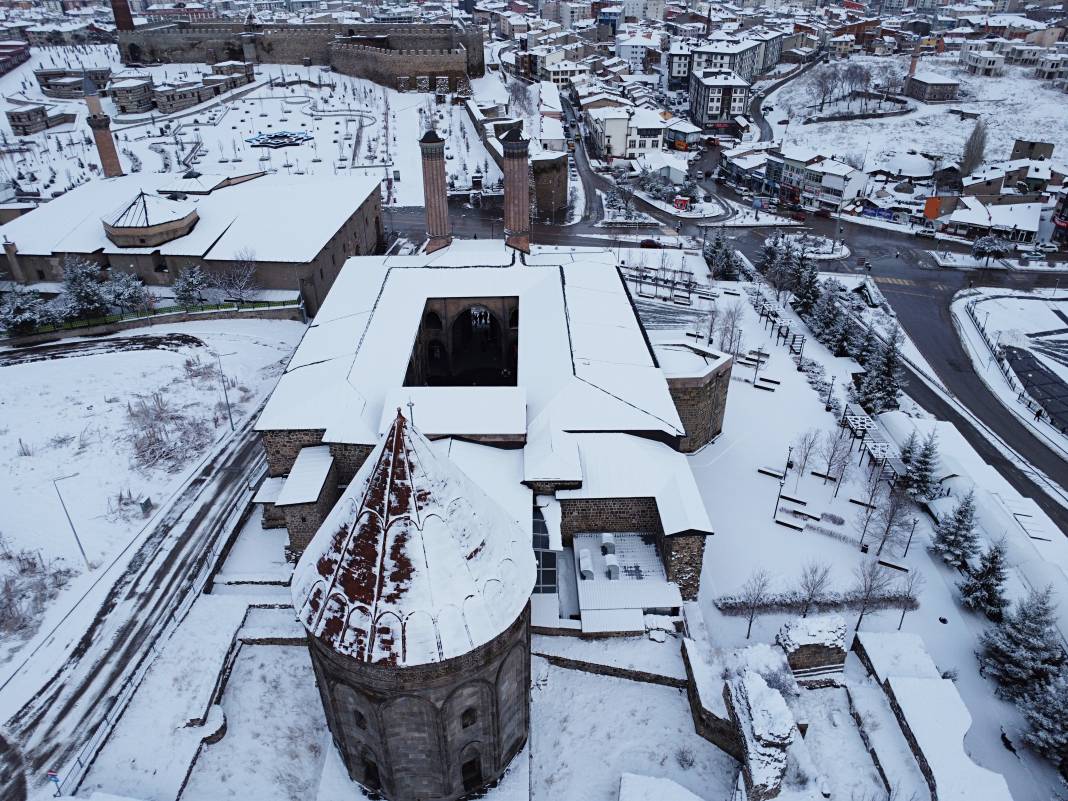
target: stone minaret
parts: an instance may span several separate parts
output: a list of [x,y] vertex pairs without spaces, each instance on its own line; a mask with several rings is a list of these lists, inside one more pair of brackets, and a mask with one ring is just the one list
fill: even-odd
[[525,253],[530,253],[530,209],[528,147],[528,140],[518,128],[512,128],[501,137],[504,155],[504,227],[506,244]]
[[444,152],[444,140],[431,128],[420,140],[422,162],[427,238],[426,253],[431,253],[450,244],[452,240],[450,225],[448,217],[446,175]]
[[94,138],[104,175],[108,178],[122,176],[123,174],[113,135],[110,131],[110,118],[103,112],[96,86],[92,81],[86,78],[83,85],[86,103],[89,111],[87,121]]
[[133,31],[135,27],[132,14],[128,0],[111,0],[111,6],[113,13],[117,30],[120,31]]

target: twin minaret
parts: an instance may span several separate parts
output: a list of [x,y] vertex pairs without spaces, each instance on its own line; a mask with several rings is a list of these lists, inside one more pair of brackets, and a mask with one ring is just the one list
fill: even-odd
[[[506,244],[525,253],[530,252],[530,201],[528,151],[528,141],[518,128],[512,128],[501,137],[504,155],[504,231]],[[448,216],[444,141],[432,128],[420,140],[423,174],[427,238],[426,252],[431,253],[451,243],[452,237]]]

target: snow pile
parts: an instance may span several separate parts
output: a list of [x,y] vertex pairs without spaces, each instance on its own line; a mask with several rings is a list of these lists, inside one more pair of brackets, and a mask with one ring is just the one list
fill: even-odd
[[753,671],[746,671],[740,678],[730,683],[731,695],[745,744],[746,759],[745,770],[751,795],[773,798],[785,775],[788,761],[788,749],[793,739],[794,719],[781,694],[770,687],[760,675]]
[[806,646],[822,646],[844,650],[845,646],[846,626],[845,621],[838,615],[819,615],[793,619],[784,624],[777,637],[778,643],[789,655]]
[[652,777],[629,773],[624,773],[621,778],[619,790],[618,801],[702,801],[699,797],[670,779]]

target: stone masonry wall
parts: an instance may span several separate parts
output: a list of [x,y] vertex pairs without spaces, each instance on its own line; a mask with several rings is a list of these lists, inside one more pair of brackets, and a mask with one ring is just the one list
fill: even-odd
[[598,532],[644,532],[658,535],[662,533],[662,526],[655,498],[601,498],[561,499],[561,532],[565,542],[569,542],[573,533]]
[[929,788],[932,801],[937,801],[938,797],[935,780],[933,772],[908,723],[892,690],[889,680],[885,680],[882,686],[897,720],[900,728],[913,754]]
[[338,472],[338,483],[345,486],[350,483],[373,449],[371,445],[363,445],[343,443],[330,443],[329,448]]
[[795,671],[819,668],[840,666],[845,662],[846,653],[843,648],[821,644],[807,644],[797,648],[792,652],[787,654],[787,659],[791,669]]
[[304,447],[321,445],[325,429],[297,429],[295,430],[274,430],[261,432],[261,438],[264,448],[270,477],[276,477],[288,475],[300,450]]
[[679,440],[678,449],[683,452],[693,452],[704,446],[722,431],[724,415],[732,365],[732,360],[728,359],[722,366],[700,380],[685,378],[668,378],[669,389],[687,435]]
[[683,600],[696,600],[699,593],[706,534],[678,534],[670,536],[662,535],[658,537],[658,544],[668,579],[678,584]]
[[307,546],[339,498],[337,466],[332,464],[317,500],[311,503],[283,506],[289,538],[289,550],[291,554],[299,556]]
[[508,629],[489,642],[465,654],[439,662],[407,667],[362,662],[339,654],[312,637],[308,640],[317,683],[332,736],[352,779],[368,786],[376,774],[387,799],[424,799],[428,801],[451,801],[466,795],[461,766],[475,760],[484,783],[494,781],[526,742],[529,725],[530,637],[529,606]]
[[458,81],[467,75],[467,58],[464,49],[442,50],[411,50],[395,51],[356,45],[336,44],[331,47],[330,64],[340,73],[364,78],[395,89],[402,88],[398,82],[401,77],[408,77],[408,88],[416,89],[416,77],[426,76],[430,77],[430,91],[434,91],[437,77],[448,78],[450,90],[455,90]]
[[744,751],[741,734],[731,720],[717,717],[701,703],[696,681],[685,647],[682,654],[687,677],[686,688],[696,733],[712,743],[739,762],[744,759]]

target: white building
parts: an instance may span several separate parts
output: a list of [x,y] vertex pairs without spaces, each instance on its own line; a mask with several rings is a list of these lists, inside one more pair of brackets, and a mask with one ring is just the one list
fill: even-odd
[[633,159],[648,153],[660,151],[662,147],[664,125],[659,113],[651,109],[637,108],[607,107],[591,109],[587,113],[587,122],[597,150],[604,157],[626,158]]
[[690,86],[690,117],[693,123],[704,129],[727,127],[736,116],[745,114],[750,96],[750,84],[731,70],[716,69],[712,70],[695,71],[691,73]]
[[732,71],[748,82],[758,73],[759,64],[758,57],[762,48],[761,43],[747,39],[745,40],[732,40],[714,41],[694,48],[692,52],[692,73],[698,73],[707,70],[727,70]]

